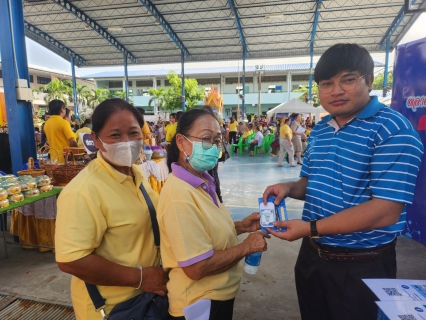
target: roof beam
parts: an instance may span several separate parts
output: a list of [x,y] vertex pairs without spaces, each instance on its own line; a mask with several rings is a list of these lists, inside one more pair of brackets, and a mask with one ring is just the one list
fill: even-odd
[[73,57],[79,66],[87,64],[87,61],[82,57],[59,41],[49,35],[28,22],[24,21],[24,25],[27,32],[28,32],[32,35],[29,37],[43,45],[45,45],[39,41],[41,39],[48,43],[50,46],[54,46],[56,50],[60,51],[71,57]]
[[51,0],[83,22],[87,25],[106,40],[112,45],[119,51],[123,53],[129,60],[135,63],[137,62],[136,57],[128,50],[114,37],[104,28],[100,26],[97,22],[90,18],[88,15],[68,1],[66,0]]
[[309,86],[308,97],[310,103],[312,100],[312,95],[313,75],[313,62],[314,46],[316,31],[318,23],[320,11],[319,11],[322,6],[322,0],[317,0],[316,6],[315,9],[315,14],[312,29],[310,44],[310,61],[309,82]]
[[163,28],[167,33],[173,41],[185,56],[186,58],[190,58],[190,53],[174,30],[164,17],[152,2],[151,0],[139,0],[151,14],[155,17],[158,22]]
[[228,3],[231,11],[234,17],[235,22],[240,39],[242,47],[243,47],[243,53],[244,51],[246,55],[248,51],[246,43],[245,38],[242,27],[238,12],[238,10],[236,9],[234,0],[228,0]]
[[[383,37],[379,43],[380,47],[380,50],[383,50],[386,42],[386,39],[391,37],[398,27],[405,17],[404,10],[404,6],[402,6],[398,14],[393,21],[391,25],[388,29]],[[415,1],[416,0],[412,1],[415,2]]]

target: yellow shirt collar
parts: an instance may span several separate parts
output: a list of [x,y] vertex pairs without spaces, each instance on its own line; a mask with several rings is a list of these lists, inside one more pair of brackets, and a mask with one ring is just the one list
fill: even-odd
[[[102,153],[98,151],[97,156],[97,160],[100,165],[101,166],[109,173],[111,177],[119,183],[122,184],[127,178],[131,179],[131,177],[122,173],[118,171],[107,162],[105,160],[102,155]],[[137,165],[133,164],[131,169],[132,169],[133,174],[135,175],[136,185],[139,186],[142,182],[143,178],[143,174],[141,170]]]

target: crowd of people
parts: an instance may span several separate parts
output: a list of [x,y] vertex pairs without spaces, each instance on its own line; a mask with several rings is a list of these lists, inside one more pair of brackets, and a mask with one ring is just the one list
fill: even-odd
[[[302,319],[377,319],[377,307],[374,296],[362,282],[362,278],[396,278],[395,242],[402,230],[405,219],[405,206],[413,201],[414,188],[424,149],[419,137],[407,119],[370,96],[374,74],[374,63],[367,50],[354,44],[338,44],[328,49],[318,61],[314,74],[323,108],[331,114],[314,125],[307,117],[303,125],[300,115],[295,114],[281,121],[281,125],[274,130],[265,119],[257,118],[246,125],[233,119],[222,125],[208,108],[173,114],[168,127],[155,124],[167,143],[167,164],[170,174],[158,197],[151,188],[141,168],[135,164],[143,144],[145,123],[140,111],[121,99],[106,100],[95,109],[91,121],[91,134],[99,155],[65,187],[59,197],[56,227],[56,260],[60,269],[72,275],[71,288],[72,300],[77,320],[98,319],[99,315],[87,291],[85,283],[96,285],[105,302],[104,310],[108,315],[115,306],[144,292],[150,292],[169,297],[169,319],[190,320],[189,314],[200,309],[208,315],[202,319],[229,320],[233,318],[233,307],[242,276],[241,261],[246,255],[267,250],[268,233],[260,231],[260,214],[256,212],[239,221],[234,221],[218,195],[215,180],[210,174],[223,154],[224,137],[235,144],[238,135],[246,139],[255,134],[250,143],[250,151],[261,144],[265,129],[276,132],[280,150],[277,164],[281,165],[287,151],[290,166],[302,165],[299,180],[268,186],[263,194],[264,203],[274,194],[276,204],[286,197],[305,200],[301,219],[275,222],[275,226],[288,228],[286,232],[267,231],[273,236],[288,241],[303,239],[295,268],[295,281]],[[65,108],[52,105],[51,118],[45,124],[47,139],[51,139],[52,124],[63,129],[63,142],[71,142],[72,130],[64,125]],[[153,229],[158,220],[161,242],[160,249],[155,246]],[[150,218],[151,203],[157,212],[155,221]],[[242,242],[238,243],[237,234],[249,233]],[[305,150],[303,143],[307,138],[309,142]]]

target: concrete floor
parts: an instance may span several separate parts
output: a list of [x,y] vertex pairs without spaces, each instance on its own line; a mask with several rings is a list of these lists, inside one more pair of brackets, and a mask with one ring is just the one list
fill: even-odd
[[[294,280],[293,269],[301,241],[287,242],[275,238],[268,240],[268,251],[264,253],[258,273],[254,275],[243,274],[240,292],[236,299],[234,315],[234,320],[300,319]],[[2,239],[0,239],[0,293],[16,294],[20,296],[37,300],[65,304],[70,304],[69,282],[70,276],[59,271],[54,260],[54,253],[40,253],[35,250],[21,250],[19,246],[8,246],[9,259],[4,258]],[[300,166],[293,168],[276,166],[277,158],[261,155],[250,157],[246,155],[235,155],[224,164],[219,164],[219,173],[224,201],[231,213],[234,220],[239,220],[258,209],[257,198],[261,196],[267,185],[297,179],[300,171]],[[426,279],[426,247],[402,235],[397,243],[398,278],[415,279]],[[304,202],[291,199],[287,200],[289,218],[300,218]],[[244,239],[246,235],[240,235],[240,241]],[[7,238],[12,240],[11,235]]]

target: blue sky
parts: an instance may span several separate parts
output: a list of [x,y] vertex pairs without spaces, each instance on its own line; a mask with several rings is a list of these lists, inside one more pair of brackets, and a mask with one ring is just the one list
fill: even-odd
[[[33,41],[27,38],[26,37],[27,55],[29,64],[41,66],[67,72],[71,72],[70,63],[54,53]],[[426,13],[423,13],[417,20],[415,24],[410,29],[400,43],[404,43],[425,37],[424,27],[426,24]],[[77,68],[76,73],[80,76],[96,73],[104,71],[121,69],[123,67],[115,67],[107,68],[104,67],[100,68]],[[375,60],[384,62],[384,54],[372,54]],[[393,55],[391,55],[391,63],[393,60]],[[136,67],[129,67],[129,69],[133,69]]]

